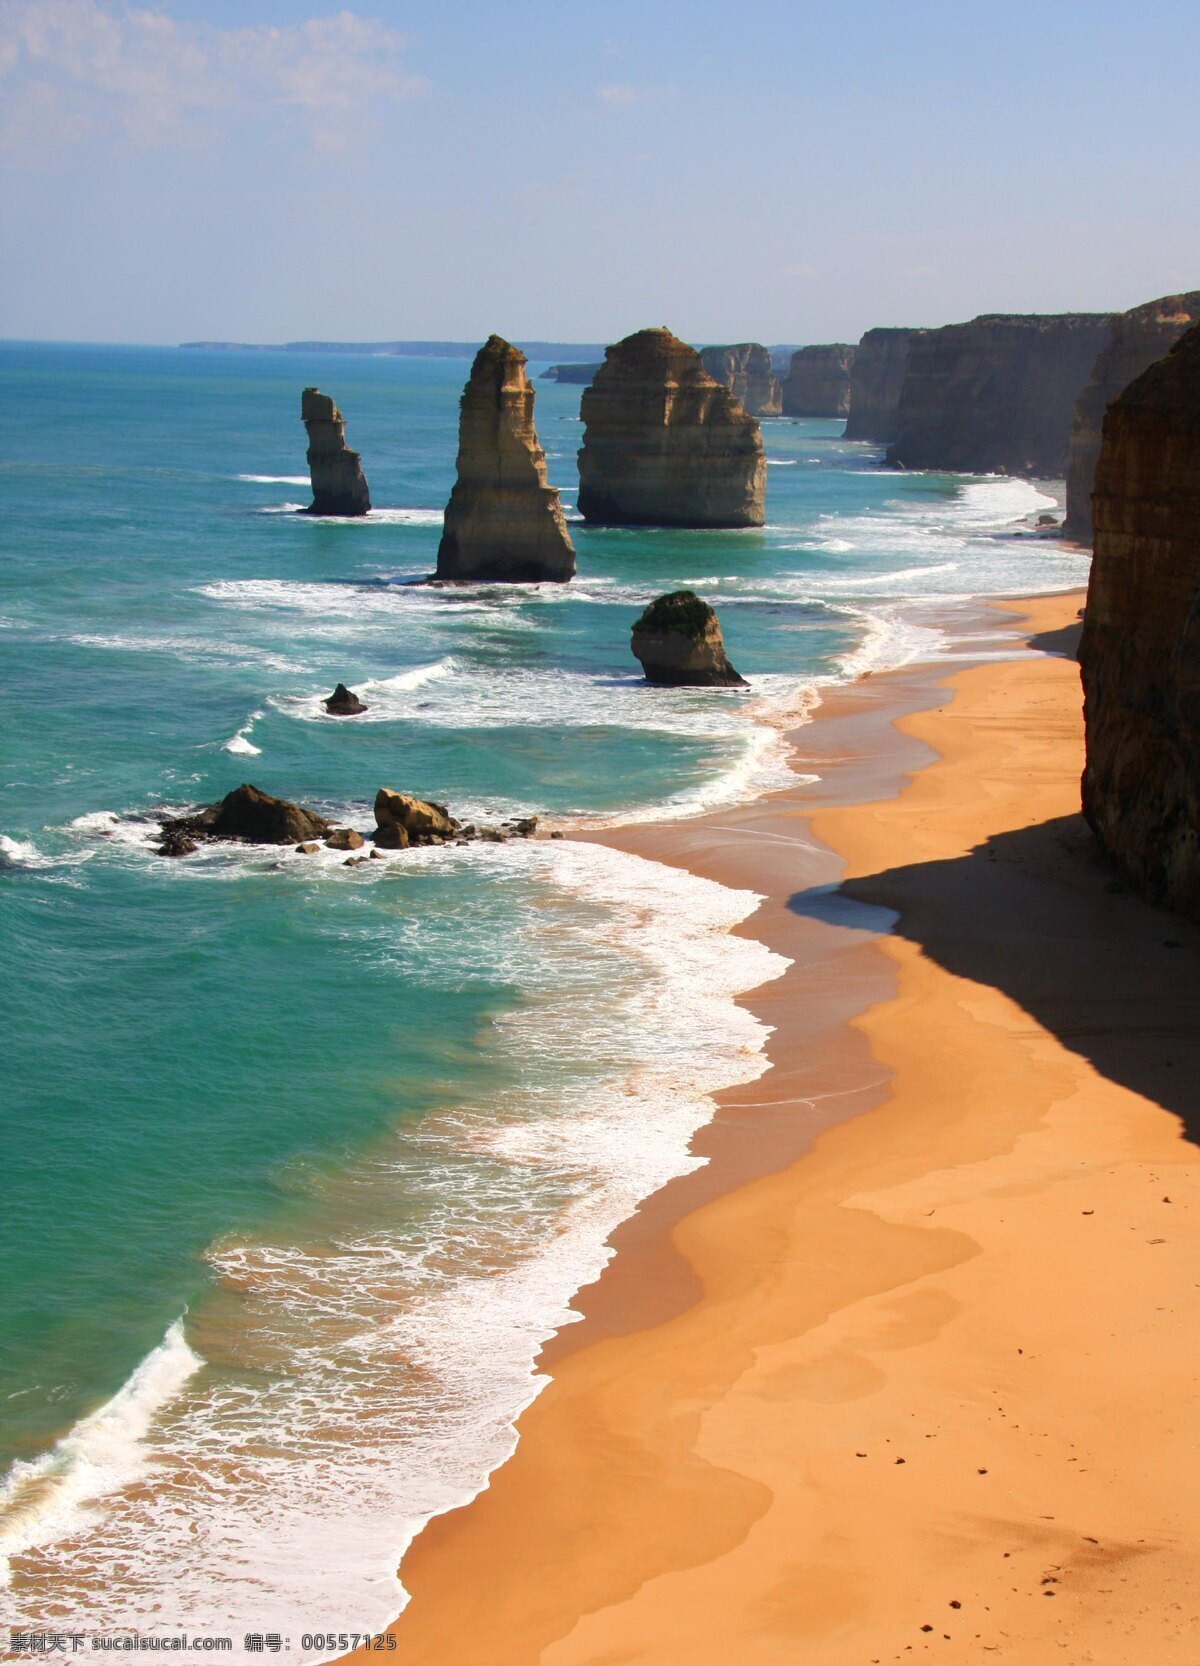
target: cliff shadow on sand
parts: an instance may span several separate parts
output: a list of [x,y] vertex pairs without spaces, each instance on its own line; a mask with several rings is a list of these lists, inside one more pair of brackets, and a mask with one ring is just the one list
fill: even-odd
[[849,924],[863,905],[890,910],[897,917],[893,930],[954,976],[998,989],[1066,1047],[1087,1060],[1102,1076],[1177,1115],[1189,1140],[1200,1144],[1200,1107],[1194,1087],[1200,1075],[1200,928],[1141,900],[1115,877],[1080,813],[995,834],[961,857],[889,869],[844,883],[835,903],[826,889],[800,891],[788,901],[794,913],[827,921],[840,910]]

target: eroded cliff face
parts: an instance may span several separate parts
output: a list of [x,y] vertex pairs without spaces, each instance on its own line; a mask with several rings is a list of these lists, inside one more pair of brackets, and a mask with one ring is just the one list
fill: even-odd
[[1086,760],[1083,784],[1083,811],[1113,860],[1147,896],[1200,919],[1200,326],[1195,326],[1118,397],[1105,415],[1094,489],[1094,553],[1080,654],[1085,700]]
[[579,455],[579,510],[586,520],[600,524],[699,527],[739,527],[763,525],[766,469],[759,427],[725,386],[706,374],[697,352],[664,328],[641,331],[608,348],[605,361],[580,401],[585,435]]
[[321,516],[353,517],[364,515],[370,510],[369,490],[361,466],[360,454],[346,447],[344,436],[344,420],[333,399],[313,387],[303,389],[301,414],[308,436],[307,458],[314,500],[306,513]]
[[856,350],[850,376],[849,407],[845,438],[888,444],[895,440],[898,407],[912,340],[925,332],[912,328],[873,328],[864,334]]
[[494,334],[477,354],[460,402],[460,431],[456,481],[445,514],[443,535],[439,546],[436,577],[443,580],[498,582],[565,581],[575,573],[574,549],[566,527],[557,490],[548,485],[544,451],[539,447],[533,419],[534,391],[527,378],[523,353]]
[[1072,314],[1064,315],[986,315],[966,323],[924,332],[912,340],[900,397],[895,438],[886,457],[895,466],[973,473],[994,472],[1041,478],[1059,478],[1065,473],[1074,408],[1102,348],[1107,345],[1113,314]]
[[757,343],[742,343],[733,345],[707,347],[700,350],[700,359],[707,374],[728,388],[745,411],[753,417],[778,415],[781,411],[781,384],[774,374],[769,349]]
[[1091,499],[1095,469],[1100,450],[1103,419],[1108,405],[1154,362],[1166,354],[1187,328],[1200,320],[1200,291],[1159,298],[1115,317],[1109,341],[1101,351],[1076,406],[1072,426],[1066,476],[1066,512],[1064,533],[1083,544],[1092,542]]
[[647,682],[661,686],[684,687],[716,687],[745,686],[745,681],[727,659],[720,625],[712,607],[691,591],[684,590],[661,596],[647,607],[631,629],[631,650],[642,665]]
[[850,409],[850,377],[857,349],[847,344],[826,344],[802,347],[792,357],[789,370],[782,387],[782,413],[787,416],[822,418],[846,417]]

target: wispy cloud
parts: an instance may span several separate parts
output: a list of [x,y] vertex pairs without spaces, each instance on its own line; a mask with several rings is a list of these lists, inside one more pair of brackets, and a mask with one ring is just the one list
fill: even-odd
[[254,111],[288,115],[317,147],[337,146],[376,105],[405,98],[425,89],[423,79],[407,72],[402,61],[405,38],[386,25],[347,10],[279,27],[261,25],[228,29],[178,19],[163,11],[89,0],[0,0],[0,147],[30,153],[45,145],[56,151],[81,141],[113,136],[144,148],[192,136],[198,123],[211,130],[217,119]]
[[610,83],[597,88],[596,96],[600,102],[610,106],[624,106],[659,101],[675,97],[679,89],[673,85],[652,87],[646,86],[637,86],[626,83]]

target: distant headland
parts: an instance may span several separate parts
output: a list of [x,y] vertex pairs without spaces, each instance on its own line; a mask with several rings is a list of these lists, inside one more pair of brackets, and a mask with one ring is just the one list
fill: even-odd
[[[181,350],[214,351],[321,353],[376,356],[458,358],[473,360],[479,348],[478,341],[420,341],[350,342],[308,340],[269,344],[222,341],[192,341],[179,343]],[[606,343],[523,341],[515,344],[528,360],[603,360]]]

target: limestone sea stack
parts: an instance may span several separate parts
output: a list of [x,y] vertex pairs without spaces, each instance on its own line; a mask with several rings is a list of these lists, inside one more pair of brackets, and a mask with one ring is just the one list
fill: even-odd
[[1100,449],[1102,425],[1106,409],[1132,381],[1167,352],[1189,326],[1200,321],[1200,291],[1163,297],[1116,316],[1107,345],[1101,350],[1074,412],[1066,476],[1066,516],[1062,527],[1065,535],[1082,543],[1092,542],[1091,498],[1095,468]]
[[1195,326],[1112,403],[1104,420],[1093,498],[1094,552],[1080,652],[1085,702],[1086,761],[1083,779],[1083,812],[1113,860],[1145,895],[1200,920],[1200,326]]
[[782,385],[782,411],[785,416],[823,418],[845,417],[850,409],[850,380],[856,349],[848,344],[826,344],[803,347],[793,354],[788,373]]
[[858,344],[850,374],[849,408],[844,438],[889,444],[896,438],[898,408],[912,341],[925,332],[904,326],[868,329]]
[[585,434],[579,457],[579,511],[588,522],[615,525],[654,525],[710,528],[763,525],[766,469],[759,423],[744,411],[727,387],[707,374],[696,351],[663,328],[639,331],[607,349],[605,361],[580,401]]
[[306,513],[319,516],[355,517],[365,515],[370,509],[368,485],[361,467],[360,454],[346,447],[344,436],[344,420],[333,398],[309,386],[302,393],[302,416],[308,435],[307,457],[314,499]]
[[526,376],[524,354],[494,334],[476,356],[460,402],[460,429],[456,480],[445,514],[444,529],[438,552],[436,577],[441,580],[506,583],[568,581],[575,572],[574,548],[568,534],[557,490],[548,485],[544,452],[538,443],[533,420],[534,391]]
[[700,359],[707,374],[728,388],[746,413],[754,417],[780,415],[782,408],[782,386],[773,371],[770,353],[767,348],[757,343],[741,343],[733,345],[706,347],[700,350]]
[[1113,319],[1112,314],[1068,314],[1060,315],[985,315],[966,323],[926,331],[912,340],[897,413],[896,435],[886,457],[893,466],[971,473],[1000,473],[1037,478],[1059,478],[1064,476],[1074,408],[1100,351],[1107,343]]
[[691,591],[683,590],[661,596],[647,607],[632,628],[631,648],[635,657],[641,662],[647,682],[662,686],[745,686],[745,681],[727,660],[720,625],[711,606]]

